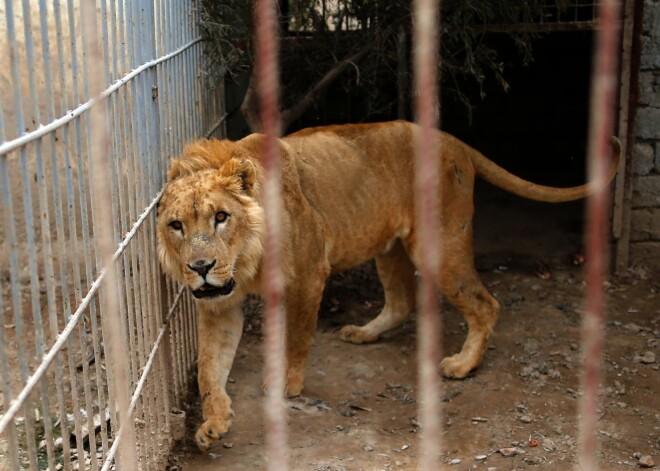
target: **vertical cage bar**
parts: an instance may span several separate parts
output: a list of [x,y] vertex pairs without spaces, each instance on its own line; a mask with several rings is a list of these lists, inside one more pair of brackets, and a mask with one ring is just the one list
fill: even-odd
[[[136,145],[136,152],[133,156],[136,199],[134,209],[136,218],[145,201],[147,189],[144,184],[143,172],[146,153],[146,132],[141,132],[144,125],[144,93],[143,89],[145,80],[144,74],[140,74],[131,83],[134,94],[131,108],[133,112],[133,138]],[[135,315],[139,353],[139,360],[140,371],[135,372],[133,380],[135,384],[145,366],[148,349],[148,328],[145,322],[146,300],[146,294],[144,290],[144,272],[141,261],[142,230],[139,232],[131,247],[132,263],[132,277],[134,284],[135,305],[137,309]],[[128,24],[131,64],[132,70],[142,62],[142,44],[140,14],[142,6],[140,1],[136,0],[129,3],[130,13]],[[138,460],[143,461],[148,458],[150,446],[150,440],[144,426],[139,426],[135,432],[140,446],[136,448]],[[137,405],[136,417],[143,421],[150,414],[149,401],[142,398]]]
[[[14,469],[19,469],[18,443],[15,422],[11,422],[6,433],[8,445],[9,459],[8,464]],[[4,326],[6,325],[4,303],[2,292],[0,292],[0,364],[5,365],[9,365],[8,355],[5,349],[7,344],[4,335]],[[9,368],[1,368],[1,374],[3,403],[4,411],[7,411],[13,399],[13,394],[10,375]],[[7,166],[7,155],[0,155],[0,182],[2,182],[2,188],[8,189]],[[5,111],[2,103],[0,100],[0,141],[5,141],[5,132],[4,121]],[[1,214],[8,210],[6,204],[5,189],[2,192],[2,200],[3,204]],[[6,221],[5,216],[3,216],[2,221]]]
[[[70,156],[73,151],[73,144],[71,136],[71,125],[67,124],[62,128],[62,146],[58,153],[63,157],[63,166],[65,173],[65,177],[61,183],[59,173],[54,171],[54,179],[53,183],[57,205],[56,217],[58,230],[58,249],[61,254],[67,254],[68,261],[71,265],[74,290],[76,299],[80,299],[79,288],[79,263],[76,216],[73,200],[73,184],[72,167]],[[80,426],[78,402],[78,392],[74,353],[75,349],[73,339],[69,338],[67,344],[66,363],[68,367],[69,382],[73,407],[74,424],[70,424],[66,410],[60,413],[62,438],[70,435],[70,427],[73,427],[76,443],[82,443],[82,430]],[[57,72],[57,83],[60,89],[70,91],[66,81],[65,68],[66,57],[64,45],[65,39],[61,2],[58,0],[53,2],[53,8],[57,40],[58,65]],[[64,312],[63,321],[68,322],[71,316],[71,297],[68,267],[64,263],[60,268],[60,273]],[[71,469],[72,463],[72,450],[68,440],[62,439],[64,469]],[[67,109],[67,99],[68,93],[60,93],[60,112]],[[68,236],[71,242],[66,244],[65,221],[68,221]],[[62,197],[61,187],[65,187],[65,196]],[[67,16],[68,23],[75,21]],[[53,168],[57,163],[53,162]]]
[[[126,138],[127,134],[126,115],[122,108],[123,98],[127,92],[125,85],[109,98],[112,109],[112,126],[115,130],[114,149],[114,167],[111,173],[115,189],[117,219],[115,223],[116,239],[120,240],[127,230],[126,205],[125,178],[121,178],[124,174],[127,145]],[[123,2],[109,1],[109,35],[110,46],[105,58],[107,62],[108,74],[112,79],[118,78],[125,69],[120,58],[120,45],[123,41],[118,20],[120,12],[123,8]],[[122,320],[121,332],[128,337],[130,345],[131,332],[127,329],[127,301],[128,293],[125,272],[126,268],[125,263],[126,256],[124,254],[118,261],[115,269],[120,287],[118,291],[119,316]],[[111,374],[107,374],[108,410],[113,423],[118,423],[118,412],[116,400],[113,396],[116,387],[115,380]],[[135,368],[135,354],[131,347],[127,352],[129,375]],[[108,442],[104,444],[103,461],[108,460],[110,432],[108,430]],[[117,434],[116,428],[113,433],[116,440]],[[101,302],[105,301],[101,296]],[[104,338],[107,336],[104,330]],[[104,23],[108,23],[108,19]]]
[[[53,253],[50,226],[50,212],[48,193],[48,186],[42,157],[38,154],[38,181],[40,208],[42,223],[42,242],[46,264],[45,269],[45,275],[47,279],[47,300],[50,332],[53,343],[59,333],[55,287],[57,286],[53,264]],[[48,79],[44,79],[46,101],[46,121],[52,121],[55,117],[55,95],[52,82],[53,72],[49,34],[48,8],[45,0],[39,0],[42,56],[44,74]],[[55,212],[56,236],[59,241],[64,239],[64,224],[62,215],[60,186],[58,162],[56,132],[51,132],[47,143],[50,148],[50,165]],[[63,386],[64,381],[60,359],[58,356],[54,361],[55,387],[59,414],[60,428],[60,437],[64,454],[64,463],[69,458],[68,442],[64,445],[64,437],[68,432]],[[60,291],[63,297],[68,295],[68,278],[66,272],[65,255],[61,252],[58,257],[59,272],[61,283]],[[52,448],[52,438],[47,437],[47,447]],[[54,469],[54,463],[49,458],[49,467]],[[50,458],[51,450],[47,450]],[[67,288],[62,288],[65,283]],[[59,18],[55,17],[56,23]],[[50,421],[50,410],[48,416]]]
[[[115,408],[111,406],[111,398],[106,399],[106,386],[111,392],[114,385],[111,378],[102,379],[104,370],[100,367],[101,355],[100,344],[103,340],[103,329],[99,328],[96,316],[93,317],[93,330],[95,334],[93,338],[93,353],[96,360],[96,367],[97,397],[99,405],[101,451],[101,461],[104,461],[109,449],[109,432],[106,419],[106,409],[112,418],[112,414]],[[113,239],[118,242],[121,238],[118,221],[119,217],[119,193],[117,163],[117,133],[115,130],[108,138],[109,165],[110,183],[112,197],[113,229]],[[111,82],[112,64],[114,59],[111,55],[110,47],[108,43],[109,39],[108,23],[111,23],[106,0],[100,0],[101,30],[101,38],[103,62],[103,83],[107,85]],[[105,111],[109,129],[117,129],[116,95],[114,94],[108,99]],[[118,282],[121,286],[119,263],[114,268]],[[103,298],[104,293],[99,293],[101,307],[106,302]],[[122,303],[121,289],[118,289],[119,305]],[[93,64],[92,65],[100,68],[101,64]],[[96,265],[100,269],[100,262]],[[101,75],[97,72],[97,77]]]
[[[73,182],[76,184],[71,196],[75,197],[77,192],[77,210],[80,214],[80,231],[82,235],[82,242],[85,283],[86,288],[90,286],[93,278],[92,268],[95,257],[90,237],[90,225],[89,208],[92,185],[88,185],[89,171],[89,161],[85,161],[85,148],[89,153],[89,115],[74,120],[73,124],[75,131],[74,153],[76,160],[77,172]],[[81,103],[81,93],[88,98],[89,92],[86,58],[86,36],[81,32],[83,45],[79,46],[76,24],[84,28],[81,10],[76,11],[78,6],[82,7],[85,5],[76,3],[72,0],[68,0],[67,6],[71,49],[71,63],[73,98],[74,103]],[[87,410],[91,410],[91,395],[89,387],[89,365],[83,360],[82,365],[82,398]],[[94,427],[89,418],[80,416],[81,404],[78,400],[77,390],[74,414],[77,434],[81,435],[80,440],[84,438],[82,434],[83,419],[87,418],[87,428]],[[78,344],[78,352],[87,351],[87,341],[83,322],[78,322],[77,328]],[[81,303],[82,298],[81,276],[77,274],[73,276],[77,303]],[[85,453],[80,445],[83,441],[77,441],[78,460],[85,460]],[[72,239],[78,244],[78,226],[74,223],[71,228]],[[80,260],[76,249],[74,270],[79,270]],[[94,316],[96,307],[93,302],[89,308]],[[82,78],[80,66],[80,58],[82,58]],[[70,374],[75,378],[76,374],[73,369]]]
[[277,35],[276,6],[273,0],[258,0],[255,9],[256,45],[256,63],[262,127],[264,135],[263,163],[265,175],[264,194],[264,204],[266,224],[264,243],[264,284],[263,288],[265,307],[265,382],[267,390],[264,406],[265,412],[266,448],[268,457],[267,464],[269,470],[282,471],[288,469],[288,453],[286,419],[283,392],[285,388],[284,312],[282,307],[283,283],[280,262],[280,250],[281,228],[279,224],[282,204],[280,191],[281,183],[277,138],[280,132],[279,126],[278,103],[279,97],[277,51],[279,44]]
[[[12,422],[5,433],[7,441],[8,457],[8,463],[12,469],[19,469],[18,443],[16,435],[16,427],[14,422]],[[11,387],[11,380],[9,372],[9,368],[2,368],[1,372],[1,376],[3,396],[3,406],[5,411],[10,407],[13,395]],[[4,327],[5,323],[3,297],[0,295],[0,361],[4,365],[8,365],[8,358],[5,346],[7,345],[4,335]],[[6,171],[4,165],[5,157],[0,155],[0,175]]]
[[[140,124],[137,117],[138,97],[138,84],[136,79],[127,85],[123,105],[126,113],[127,127],[126,131],[129,142],[126,158],[126,186],[128,206],[128,213],[124,215],[125,220],[129,222],[136,219],[141,198],[142,187],[139,183],[138,168],[141,149],[138,136]],[[140,372],[144,365],[144,345],[141,324],[141,318],[137,315],[141,312],[140,299],[140,287],[138,279],[139,265],[134,242],[127,252],[126,256],[125,275],[127,282],[127,313],[129,329],[129,343],[135,354],[135,367],[131,373],[131,379],[133,384],[138,381]],[[120,17],[119,24],[122,29],[123,41],[129,46],[123,49],[122,60],[128,69],[133,69],[136,63],[135,40],[135,18],[134,1],[120,8]],[[143,444],[142,427],[135,430],[139,440]],[[141,404],[136,413],[141,413]]]
[[[132,89],[130,85],[125,85],[119,92],[116,105],[118,111],[119,129],[118,141],[120,146],[120,153],[117,164],[119,174],[124,177],[119,189],[119,205],[120,209],[119,224],[121,234],[125,233],[129,228],[134,216],[133,203],[135,194],[134,190],[135,186],[131,156],[134,152],[132,133],[131,107]],[[139,369],[139,352],[137,348],[135,322],[134,317],[132,271],[130,248],[122,257],[121,265],[118,269],[120,274],[120,279],[123,283],[120,297],[122,313],[121,317],[124,323],[123,332],[125,332],[130,346],[129,352],[130,364],[129,372],[132,380],[136,382]],[[118,73],[129,70],[126,57],[128,52],[128,47],[117,48],[117,44],[127,44],[125,11],[123,2],[111,2],[111,8],[113,12],[111,28],[114,32],[113,47],[113,67]]]
[[440,194],[438,175],[441,170],[440,147],[438,127],[439,105],[437,84],[438,56],[438,32],[439,0],[414,0],[414,47],[415,113],[418,126],[415,147],[415,216],[418,245],[415,250],[425,255],[416,258],[422,262],[418,268],[420,275],[417,297],[418,313],[418,387],[420,398],[418,416],[422,422],[420,443],[419,470],[430,471],[438,469],[439,463],[438,458],[441,438],[440,419],[440,384],[437,374],[437,367],[439,354],[440,328],[437,284],[440,280],[440,254],[437,243],[440,239],[438,198]]
[[[103,268],[97,251],[92,242],[91,225],[96,233],[98,224],[95,214],[94,196],[95,189],[94,174],[101,171],[106,174],[106,169],[94,169],[95,161],[92,157],[100,145],[94,141],[93,119],[98,118],[91,109],[84,117],[85,154],[80,155],[86,158],[87,170],[85,179],[81,174],[81,196],[85,194],[85,199],[81,199],[83,239],[85,250],[85,270],[88,286],[95,277],[95,273]],[[93,97],[103,89],[103,60],[98,43],[100,41],[96,19],[96,0],[81,3],[80,17],[83,91],[83,97]],[[94,410],[92,394],[90,365],[87,359],[90,344],[85,326],[79,323],[80,347],[83,354],[82,363],[83,389],[85,401],[88,439],[90,445],[89,458],[92,471],[98,470],[98,461],[96,455],[96,436],[94,420]],[[89,308],[88,327],[91,336],[91,347],[94,355],[99,350],[97,302],[92,302]],[[100,417],[104,417],[104,411],[100,410]],[[104,105],[100,113],[106,113]],[[97,386],[100,387],[97,373]],[[86,184],[89,190],[83,190]],[[90,202],[88,210],[87,196]],[[93,5],[91,12],[89,2]],[[94,62],[90,68],[90,61]],[[105,230],[110,230],[111,225]],[[105,304],[102,299],[101,304]]]
[[[25,335],[25,314],[21,297],[21,281],[19,273],[18,256],[20,250],[16,225],[16,215],[10,189],[8,175],[3,174],[3,198],[7,219],[5,223],[11,250],[10,263],[10,277],[15,328],[21,374],[21,380],[25,383],[28,377],[28,368]],[[4,3],[7,19],[7,34],[13,86],[16,131],[20,134],[25,128],[24,103],[21,87],[21,76],[19,52],[12,1],[8,0]],[[30,181],[25,182],[27,170],[27,149],[23,146],[19,151],[19,155],[23,187],[22,198],[23,196],[24,214],[28,240],[34,241],[34,228],[31,214],[32,208]],[[24,423],[28,458],[31,467],[37,469],[37,455],[35,443],[35,428],[31,398],[24,408]],[[34,256],[28,253],[31,295],[34,296],[35,274],[36,270]],[[24,13],[27,7],[23,4]],[[32,305],[34,309],[34,300]]]
[[600,384],[604,337],[604,303],[602,289],[607,262],[606,256],[608,212],[610,202],[607,181],[607,169],[612,147],[610,141],[614,123],[618,58],[620,4],[615,0],[602,0],[599,9],[599,19],[600,27],[597,32],[594,64],[592,72],[592,91],[590,107],[590,121],[588,151],[588,165],[589,179],[595,188],[594,193],[587,199],[586,246],[586,291],[585,300],[586,308],[582,324],[583,356],[583,368],[581,379],[583,394],[580,401],[579,444],[578,451],[580,468],[586,471],[594,471],[598,469],[596,429],[597,425],[598,389]]
[[[163,182],[163,177],[165,166],[165,160],[161,157],[169,155],[170,150],[164,137],[169,135],[166,129],[170,122],[169,116],[165,117],[168,98],[163,85],[162,75],[165,71],[166,64],[159,64],[156,69],[154,78],[157,92],[155,114],[158,121],[153,132],[157,139],[158,150],[152,157],[156,162],[156,170],[152,176],[157,185]],[[172,350],[172,331],[173,323],[170,319],[159,357],[160,381],[160,388],[164,403],[160,413],[164,414],[165,426],[164,430],[167,435],[167,443],[172,444],[171,433],[170,412],[172,405],[179,406],[178,400],[171,395],[176,383],[175,374],[169,361]],[[154,276],[155,292],[154,306],[160,306],[161,310],[154,315],[154,322],[159,325],[166,309],[171,304],[165,304],[164,300],[168,298],[166,284],[158,262],[158,251],[156,245],[156,219],[152,217],[154,238],[152,259]],[[163,9],[163,0],[158,0],[154,5],[151,13],[153,19],[154,29],[153,33],[155,42],[154,46],[156,58],[165,54],[163,22],[164,18]],[[181,311],[179,307],[178,311],[179,315]]]
[[[113,259],[115,248],[112,231],[113,223],[111,205],[106,204],[112,197],[112,191],[104,170],[110,166],[107,148],[109,141],[104,100],[97,100],[89,112],[90,118],[90,134],[91,150],[90,157],[92,173],[91,177],[96,190],[93,195],[94,214],[98,222],[95,228],[95,241],[97,245],[97,253],[106,270],[104,305],[102,307],[102,322],[107,341],[106,349],[115,384],[114,396],[116,396],[120,422],[118,435],[123,438],[120,451],[121,465],[127,469],[137,469],[137,464],[133,421],[128,414],[129,401],[128,392],[130,388],[128,366],[124,352],[128,349],[121,327],[124,323],[116,317],[119,312],[117,300],[119,285]],[[81,14],[88,27],[88,32],[83,39],[87,44],[87,50],[94,63],[99,65],[89,70],[91,86],[95,89],[90,90],[91,96],[96,97],[100,93],[103,82],[102,67],[103,62],[96,19],[96,0],[87,0],[82,3],[83,10]]]
[[[154,175],[156,149],[158,145],[157,134],[157,102],[153,92],[156,81],[155,69],[150,69],[142,73],[145,77],[144,84],[144,102],[145,124],[147,131],[145,168],[146,172],[144,180],[147,190],[148,199],[152,199],[157,190],[155,186]],[[143,239],[144,250],[142,255],[145,268],[147,310],[146,315],[149,351],[151,352],[155,346],[160,326],[155,322],[158,317],[154,309],[157,304],[154,296],[156,275],[153,268],[152,244],[156,242],[152,237],[155,229],[152,225],[154,219],[150,217],[144,224]],[[151,421],[159,431],[151,436],[152,447],[151,451],[154,464],[160,461],[158,450],[161,437],[159,432],[163,429],[160,399],[157,390],[160,380],[160,371],[155,367],[146,386],[146,396],[150,404]],[[155,38],[153,32],[153,20],[152,16],[154,5],[152,1],[143,1],[140,15],[143,63],[153,59],[155,51]]]

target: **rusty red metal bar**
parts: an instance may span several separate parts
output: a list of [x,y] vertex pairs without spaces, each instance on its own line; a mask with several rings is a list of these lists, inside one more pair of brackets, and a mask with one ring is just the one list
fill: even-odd
[[588,162],[589,178],[596,188],[594,194],[588,198],[586,218],[586,291],[585,300],[586,308],[582,326],[583,346],[582,398],[580,404],[580,422],[579,457],[580,469],[590,471],[598,469],[596,432],[598,409],[598,389],[600,384],[604,337],[604,303],[602,289],[607,262],[607,243],[606,239],[610,199],[607,181],[608,162],[612,152],[611,138],[614,122],[617,77],[620,3],[613,0],[602,0],[599,9],[599,27],[597,34],[592,77],[592,91],[590,111],[590,127],[588,147]]
[[280,133],[278,100],[279,96],[277,51],[279,43],[277,32],[276,3],[271,0],[258,0],[255,5],[256,47],[256,60],[262,131],[265,136],[263,164],[265,173],[264,204],[266,219],[264,275],[265,328],[265,382],[267,391],[264,405],[267,455],[267,468],[273,471],[283,471],[288,469],[287,432],[284,399],[283,395],[285,384],[284,380],[285,364],[284,339],[284,314],[282,306],[283,281],[280,266],[280,254],[279,250],[281,237],[280,219],[281,209],[280,175],[277,139]]
[[440,383],[438,371],[440,336],[438,290],[440,254],[438,248],[439,235],[438,212],[438,197],[439,193],[438,176],[439,166],[438,157],[440,144],[437,133],[439,112],[438,87],[438,48],[439,0],[415,0],[414,5],[414,45],[415,113],[416,121],[419,126],[416,141],[415,181],[417,250],[424,254],[418,267],[420,275],[417,298],[418,314],[418,386],[419,396],[418,417],[421,422],[421,445],[418,468],[423,471],[438,470],[441,431],[440,424]]

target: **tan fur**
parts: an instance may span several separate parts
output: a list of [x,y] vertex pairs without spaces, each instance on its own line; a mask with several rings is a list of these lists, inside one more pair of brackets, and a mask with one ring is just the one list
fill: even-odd
[[[415,307],[415,267],[424,255],[418,244],[415,230],[413,148],[414,125],[402,121],[376,124],[332,126],[304,130],[279,140],[282,175],[283,212],[279,221],[284,229],[283,258],[287,337],[287,395],[297,396],[303,388],[305,369],[326,277],[332,272],[344,270],[375,257],[379,276],[384,286],[385,305],[381,313],[365,326],[345,326],[340,333],[343,340],[356,343],[375,341],[382,333],[398,326]],[[251,135],[238,142],[201,140],[186,147],[182,156],[171,163],[168,183],[159,207],[158,235],[160,260],[165,271],[200,295],[207,293],[199,286],[228,287],[231,279],[235,281],[231,293],[196,300],[199,317],[199,382],[204,422],[195,435],[198,446],[203,449],[227,431],[231,423],[231,401],[224,389],[241,333],[243,320],[240,305],[246,294],[261,291],[262,239],[265,225],[262,204],[262,135]],[[439,242],[441,265],[438,285],[443,294],[462,312],[470,329],[461,351],[442,360],[441,370],[446,377],[463,378],[480,363],[497,318],[499,303],[485,290],[474,269],[472,243],[473,185],[476,174],[517,195],[544,201],[565,201],[584,197],[591,189],[587,185],[565,189],[540,186],[511,175],[459,140],[447,134],[439,134],[441,144],[437,167],[440,173],[441,231]],[[215,263],[205,276],[194,269],[201,261]],[[229,214],[227,221],[218,225],[214,219],[220,210]],[[182,231],[173,228],[173,220],[181,223]],[[612,176],[618,164],[618,156],[613,165]]]

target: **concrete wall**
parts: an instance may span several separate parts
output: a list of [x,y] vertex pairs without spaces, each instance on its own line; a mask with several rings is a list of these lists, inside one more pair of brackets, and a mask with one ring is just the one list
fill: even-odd
[[632,205],[630,259],[632,265],[642,265],[654,268],[660,268],[660,0],[645,0],[643,26],[640,80],[640,94],[637,113],[636,135],[637,139],[634,158],[634,175]]

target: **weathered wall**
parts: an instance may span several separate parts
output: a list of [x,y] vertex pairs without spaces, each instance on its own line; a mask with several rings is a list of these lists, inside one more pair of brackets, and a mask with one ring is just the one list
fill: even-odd
[[660,269],[660,0],[645,0],[644,10],[640,80],[640,96],[638,106],[636,132],[637,140],[634,159],[634,176],[631,221],[631,233],[630,260],[633,265],[639,264]]

